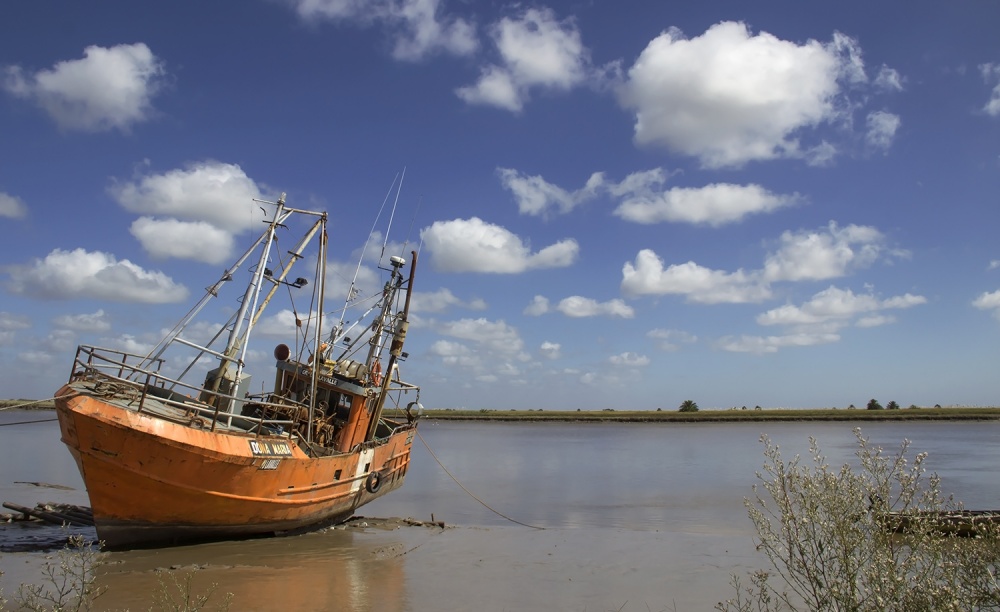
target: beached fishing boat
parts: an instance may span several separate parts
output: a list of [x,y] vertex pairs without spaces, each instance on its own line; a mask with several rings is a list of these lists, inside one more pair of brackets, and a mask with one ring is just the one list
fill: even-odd
[[[266,230],[147,355],[90,346],[78,346],[69,381],[57,392],[56,405],[63,440],[76,461],[88,491],[98,536],[108,548],[166,545],[197,540],[227,539],[285,532],[347,519],[361,506],[401,486],[407,472],[419,405],[419,388],[400,378],[417,254],[412,251],[408,274],[404,257],[392,255],[381,269],[387,279],[382,290],[365,299],[352,283],[340,318],[324,313],[328,214],[286,207],[283,196],[266,209]],[[247,365],[252,332],[265,321],[261,313],[281,296],[293,304],[280,313],[290,320],[290,338],[273,349],[275,364],[273,389],[253,394]],[[229,286],[236,289],[229,321],[210,330],[195,319]],[[312,279],[289,276],[292,267],[301,261],[315,262]],[[304,235],[285,253],[278,245],[295,226],[302,226]],[[344,313],[363,312],[351,322]]]

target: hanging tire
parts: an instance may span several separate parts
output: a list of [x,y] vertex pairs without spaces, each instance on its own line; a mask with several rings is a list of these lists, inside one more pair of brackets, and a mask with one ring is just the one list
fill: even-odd
[[382,477],[379,472],[373,471],[367,476],[365,483],[365,487],[368,492],[372,494],[376,493],[380,489],[382,482]]

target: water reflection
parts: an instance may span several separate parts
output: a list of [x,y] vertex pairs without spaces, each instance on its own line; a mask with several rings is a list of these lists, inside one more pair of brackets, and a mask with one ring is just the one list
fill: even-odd
[[163,590],[157,569],[167,569],[181,579],[191,575],[192,593],[203,594],[216,584],[212,602],[220,603],[226,593],[233,593],[232,610],[330,610],[359,611],[375,610],[398,611],[407,609],[405,569],[401,556],[416,544],[413,538],[430,537],[423,533],[356,534],[349,529],[330,529],[298,536],[218,543],[164,549],[110,553],[97,582],[109,589],[100,602],[109,609],[146,609],[151,602],[150,594]]
[[[814,423],[798,422],[724,424],[683,424],[493,423],[426,422],[419,431],[438,458],[458,480],[497,511],[532,525],[563,528],[610,527],[641,530],[676,529],[701,531],[707,528],[749,530],[742,499],[749,494],[764,461],[760,436],[765,433],[778,443],[787,458],[808,454],[809,436],[815,437],[830,464],[855,463],[857,446],[851,422]],[[894,453],[904,438],[911,441],[911,453],[928,452],[927,469],[942,476],[944,489],[971,508],[1000,509],[1000,474],[991,467],[1000,462],[1000,422],[956,422],[864,423],[863,432],[874,443]],[[454,524],[503,525],[507,522],[468,496],[440,469],[419,440],[414,442],[412,466],[403,490],[371,503],[364,511],[380,516],[434,517]]]

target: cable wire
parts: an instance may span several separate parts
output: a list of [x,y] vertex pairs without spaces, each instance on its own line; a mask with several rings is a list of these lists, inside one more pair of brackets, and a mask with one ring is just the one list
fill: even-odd
[[490,506],[470,491],[449,471],[433,452],[420,433],[419,429],[415,429],[417,435],[427,450],[442,469],[462,490],[486,508],[497,515],[513,523],[538,530],[545,530],[545,528],[536,526],[521,522],[503,514]]

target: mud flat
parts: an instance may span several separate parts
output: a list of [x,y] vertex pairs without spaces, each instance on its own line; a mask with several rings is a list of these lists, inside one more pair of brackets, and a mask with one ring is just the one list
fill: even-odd
[[[101,609],[148,609],[156,593],[177,591],[176,583],[188,583],[192,595],[212,593],[207,610],[232,593],[231,610],[344,610],[349,612],[423,610],[614,610],[631,611],[708,609],[726,595],[729,572],[743,573],[759,561],[748,536],[740,531],[692,530],[640,532],[607,529],[585,530],[559,528],[538,530],[522,527],[444,527],[422,520],[358,517],[347,524],[296,536],[103,554],[97,584],[108,589],[96,604]],[[41,565],[52,552],[5,555],[12,582],[38,580]]]

